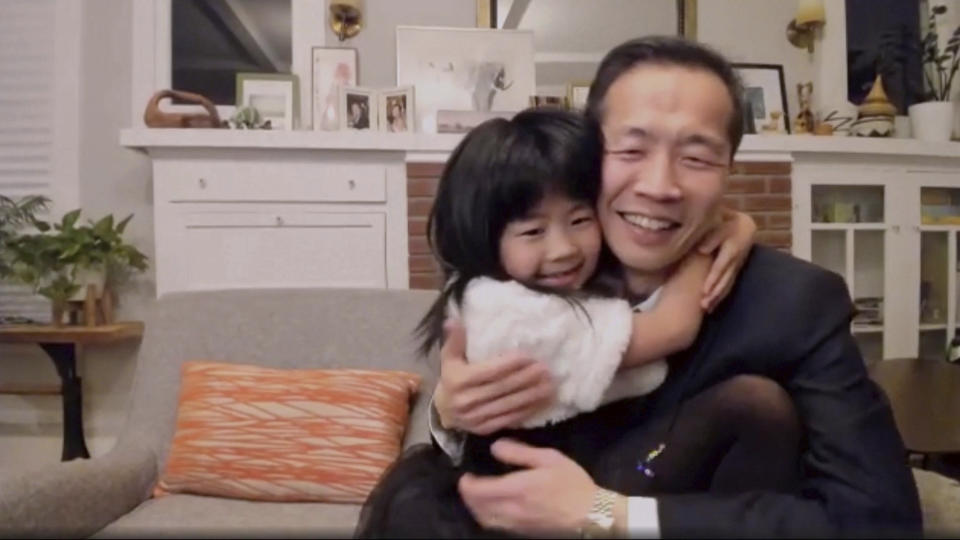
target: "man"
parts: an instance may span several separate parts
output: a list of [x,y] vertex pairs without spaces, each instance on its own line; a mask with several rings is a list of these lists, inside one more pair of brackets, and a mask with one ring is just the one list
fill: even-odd
[[[722,382],[743,374],[774,381],[789,394],[803,427],[800,488],[788,493],[769,490],[719,494],[706,492],[630,498],[601,489],[580,466],[554,450],[535,448],[504,440],[493,446],[498,459],[525,469],[499,477],[464,476],[458,488],[472,514],[482,525],[517,533],[578,532],[589,526],[611,535],[844,535],[888,533],[920,534],[919,499],[887,401],[868,376],[849,327],[853,307],[842,278],[770,248],[755,247],[729,296],[706,320],[694,346],[673,361],[667,381],[629,420],[641,428],[676,411],[680,404]],[[587,113],[600,124],[606,145],[598,215],[610,250],[622,264],[630,294],[640,299],[656,291],[680,259],[696,246],[717,210],[742,133],[741,90],[736,75],[724,59],[702,46],[673,38],[641,38],[616,47],[602,61],[590,91]],[[439,416],[432,422],[437,442],[455,458],[458,451],[452,433],[457,429],[485,434],[517,424],[550,399],[553,388],[543,366],[519,353],[475,364],[464,362],[462,329],[453,331],[442,352],[442,376],[434,398]]]

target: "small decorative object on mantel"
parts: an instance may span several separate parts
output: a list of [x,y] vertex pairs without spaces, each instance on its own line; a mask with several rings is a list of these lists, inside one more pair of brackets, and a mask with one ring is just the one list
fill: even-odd
[[811,103],[813,88],[813,82],[797,83],[799,110],[796,118],[793,132],[796,134],[811,134],[814,130],[814,117],[811,108]]
[[[210,100],[199,94],[177,90],[168,89],[156,92],[149,101],[145,110],[143,119],[146,126],[153,128],[219,128],[223,126],[215,106]],[[189,103],[201,105],[207,112],[203,113],[175,113],[165,112],[160,109],[160,101],[167,98],[176,98]]]
[[228,126],[233,129],[271,129],[271,120],[265,120],[257,109],[251,106],[244,106],[238,108],[235,113],[228,122]]
[[878,74],[870,91],[863,102],[858,108],[858,118],[851,129],[856,136],[867,137],[888,137],[892,135],[894,127],[894,121],[897,111],[895,105],[889,101],[884,89],[881,76]]
[[927,101],[911,105],[908,110],[911,121],[913,136],[918,139],[928,141],[948,141],[951,136],[955,112],[955,104],[950,101],[951,97],[952,84],[960,67],[960,25],[955,29],[942,50],[937,29],[937,18],[946,14],[948,8],[943,5],[930,6],[930,14],[928,20],[928,29],[921,42],[922,52],[923,71],[928,93]]
[[[825,126],[830,126],[830,133],[834,136],[849,136],[853,125],[857,118],[858,112],[857,106],[847,101],[833,105],[826,106],[820,111],[818,127]],[[825,127],[820,129],[826,131]]]
[[29,286],[37,293],[52,301],[52,321],[55,327],[63,324],[63,315],[69,313],[71,324],[78,324],[81,317],[86,327],[112,323],[114,303],[110,284],[120,281],[133,270],[142,271],[146,269],[147,256],[123,240],[122,235],[133,214],[115,224],[112,214],[94,222],[78,225],[81,210],[77,209],[64,215],[59,223],[51,224],[34,218],[31,223],[39,232],[32,234],[17,233],[5,243],[4,260],[13,279]]

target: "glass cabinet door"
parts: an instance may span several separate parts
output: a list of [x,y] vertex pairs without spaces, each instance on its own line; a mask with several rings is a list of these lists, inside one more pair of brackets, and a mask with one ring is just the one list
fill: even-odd
[[869,362],[879,361],[884,357],[885,287],[885,251],[886,233],[884,199],[884,185],[849,185],[819,184],[811,186],[811,234],[810,253],[812,262],[840,275],[845,279],[857,310],[851,329],[865,359]]
[[920,332],[919,355],[924,358],[941,360],[946,358],[947,347],[956,332],[959,307],[957,295],[958,245],[960,238],[957,233],[960,229],[960,189],[943,187],[922,187],[921,191],[920,236],[920,278],[919,291],[920,313]]

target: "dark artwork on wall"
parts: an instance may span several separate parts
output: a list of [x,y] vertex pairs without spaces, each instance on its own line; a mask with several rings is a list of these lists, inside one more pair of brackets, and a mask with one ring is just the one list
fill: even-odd
[[923,88],[919,40],[921,0],[846,0],[847,67],[848,85],[848,100],[855,104],[861,104],[868,93],[877,73],[881,74],[886,92],[889,98],[897,107],[899,114],[906,114],[908,106],[922,100]]
[[172,0],[171,5],[171,83],[173,88],[203,95],[218,105],[234,105],[236,97],[236,73],[289,73],[291,62],[291,0]]

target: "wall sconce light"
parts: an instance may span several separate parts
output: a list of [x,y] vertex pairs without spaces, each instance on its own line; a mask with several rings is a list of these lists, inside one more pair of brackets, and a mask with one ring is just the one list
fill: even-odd
[[358,34],[362,27],[362,0],[329,0],[330,20],[330,26],[336,34],[338,38],[341,42],[348,38],[352,38]]
[[786,34],[788,41],[796,47],[806,48],[811,54],[814,50],[814,42],[816,38],[816,33],[825,23],[825,10],[823,0],[799,0],[795,18],[787,25]]

